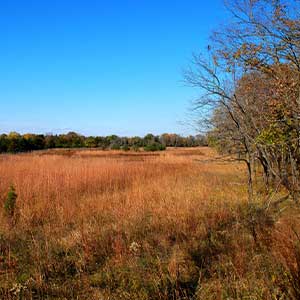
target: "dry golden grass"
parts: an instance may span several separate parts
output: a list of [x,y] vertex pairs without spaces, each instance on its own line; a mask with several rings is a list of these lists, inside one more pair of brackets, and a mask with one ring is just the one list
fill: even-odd
[[43,223],[54,218],[56,223],[51,223],[52,226],[63,226],[69,222],[79,221],[104,211],[115,216],[119,219],[140,216],[142,212],[150,210],[157,216],[161,214],[165,217],[176,218],[204,205],[213,205],[214,201],[224,200],[222,194],[226,194],[230,201],[241,200],[240,186],[242,178],[240,165],[211,163],[201,164],[198,160],[213,158],[215,154],[209,149],[188,149],[172,150],[160,153],[142,153],[111,151],[72,151],[70,155],[65,155],[66,150],[33,154],[9,155],[2,155],[0,163],[0,176],[1,180],[0,193],[4,199],[10,184],[14,185],[18,194],[18,206],[21,218],[19,222],[26,222],[21,226],[27,226],[31,223],[39,222]]
[[[241,293],[247,290],[259,288],[262,296],[252,299],[272,299],[263,289],[265,277],[250,285],[255,276],[262,277],[260,270],[252,269],[248,258],[256,252],[257,243],[251,235],[252,223],[248,221],[247,199],[245,181],[244,166],[238,163],[227,163],[221,160],[211,148],[190,149],[173,149],[158,153],[87,150],[55,150],[25,154],[0,156],[0,197],[4,203],[10,183],[15,186],[17,194],[17,213],[12,222],[1,212],[0,231],[0,295],[4,299],[14,299],[35,297],[39,299],[99,299],[101,293],[103,299],[193,299],[228,299],[215,296],[233,288],[229,279],[233,274],[232,285]],[[283,253],[292,251],[293,243],[285,248],[279,233],[292,236],[287,220],[283,218],[272,234],[277,246],[268,248],[268,252],[280,257],[280,262],[292,269],[295,258],[285,261]],[[267,225],[260,229],[262,217],[258,214],[256,233],[264,247],[269,247],[270,232],[266,239],[265,228],[269,233]],[[257,256],[254,265],[262,264],[262,256]],[[219,272],[229,272],[227,282]],[[200,289],[198,282],[203,277]],[[192,296],[188,293],[197,293]]]

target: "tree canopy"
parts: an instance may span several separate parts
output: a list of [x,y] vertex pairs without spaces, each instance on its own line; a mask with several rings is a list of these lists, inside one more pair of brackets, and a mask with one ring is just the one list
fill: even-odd
[[209,135],[209,141],[224,153],[235,154],[237,158],[246,162],[248,168],[249,182],[249,198],[253,196],[252,178],[254,167],[263,166],[266,189],[280,185],[284,186],[294,198],[298,199],[300,192],[300,80],[300,1],[247,0],[243,1],[232,0],[225,2],[233,19],[212,35],[207,55],[199,54],[193,56],[193,64],[185,73],[185,79],[191,85],[200,89],[201,97],[195,101],[195,108],[199,113],[200,124],[205,124]]
[[15,132],[10,132],[12,133],[0,135],[0,153],[8,152],[13,153],[55,148],[94,148],[118,150],[127,150],[131,149],[136,150],[143,148],[147,151],[152,151],[165,150],[166,147],[188,147],[203,146],[207,145],[205,136],[189,136],[185,137],[175,134],[165,134],[158,136],[152,134],[148,134],[144,137],[120,137],[116,135],[104,136],[85,136],[72,132],[58,135],[26,134],[22,135]]

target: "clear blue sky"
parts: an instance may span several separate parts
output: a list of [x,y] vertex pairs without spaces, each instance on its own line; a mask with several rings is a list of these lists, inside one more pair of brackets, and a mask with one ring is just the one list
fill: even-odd
[[159,134],[164,132],[193,133],[191,129],[179,124],[186,119],[187,111],[195,92],[182,83],[182,69],[188,65],[192,52],[204,50],[207,46],[209,34],[224,18],[222,0],[202,1],[198,0],[20,0],[1,0],[0,5],[0,35],[1,39],[0,56],[0,132],[18,131],[22,133],[29,132],[39,133],[76,131],[88,135],[106,135],[110,134],[129,135],[143,135],[149,132]]

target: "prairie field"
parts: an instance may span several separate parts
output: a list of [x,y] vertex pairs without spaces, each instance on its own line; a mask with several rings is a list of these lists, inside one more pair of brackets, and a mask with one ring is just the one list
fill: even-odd
[[0,155],[0,190],[1,208],[4,206],[10,185],[14,186],[17,196],[14,215],[9,216],[1,209],[0,230],[0,299],[198,299],[298,299],[300,292],[299,218],[299,207],[291,202],[278,203],[271,197],[257,195],[252,203],[248,203],[245,167],[242,163],[223,160],[209,147],[197,148],[175,148],[160,152],[136,152],[89,150],[48,150],[16,155],[6,154]]

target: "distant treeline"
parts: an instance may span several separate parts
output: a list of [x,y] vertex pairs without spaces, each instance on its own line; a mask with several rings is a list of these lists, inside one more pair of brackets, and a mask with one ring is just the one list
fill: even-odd
[[70,132],[66,134],[55,135],[51,134],[26,134],[22,135],[15,132],[10,132],[12,133],[0,135],[0,153],[13,153],[56,148],[94,148],[118,150],[128,150],[132,149],[137,151],[142,148],[147,151],[155,151],[164,150],[168,147],[190,147],[203,146],[207,145],[206,137],[201,135],[184,137],[176,134],[166,134],[158,135],[148,134],[143,137],[120,137],[116,135],[104,136],[89,136],[87,137],[74,132]]

